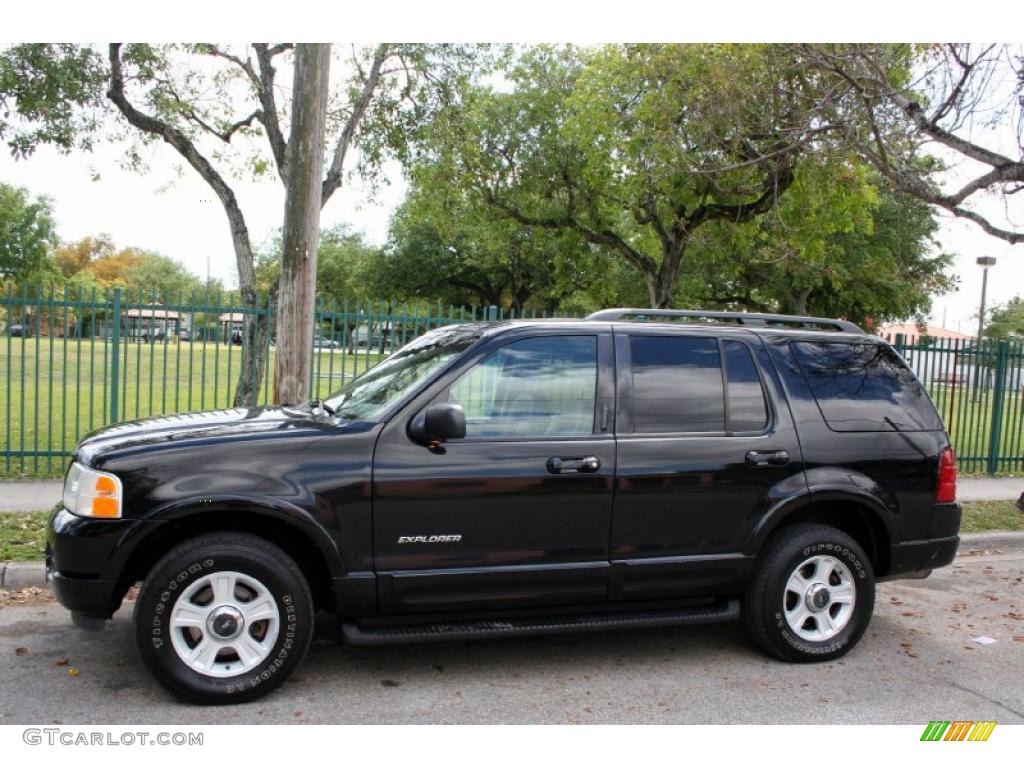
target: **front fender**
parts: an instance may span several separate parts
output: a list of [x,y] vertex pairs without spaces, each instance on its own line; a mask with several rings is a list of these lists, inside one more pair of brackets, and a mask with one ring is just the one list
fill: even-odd
[[146,522],[179,523],[200,515],[204,518],[204,527],[209,527],[208,520],[225,519],[242,515],[271,518],[293,528],[310,540],[321,554],[333,578],[346,576],[348,569],[335,539],[324,526],[307,510],[278,498],[237,494],[215,494],[207,496],[176,500],[153,508],[145,517]]

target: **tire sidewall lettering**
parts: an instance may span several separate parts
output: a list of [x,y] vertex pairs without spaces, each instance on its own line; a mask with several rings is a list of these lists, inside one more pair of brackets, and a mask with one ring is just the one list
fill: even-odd
[[[218,566],[217,558],[206,558],[175,569],[173,578],[166,582],[152,605],[141,606],[149,616],[146,622],[151,649],[158,654],[161,666],[173,666],[184,669],[187,675],[197,677],[202,681],[201,685],[219,694],[240,694],[266,684],[285,668],[293,657],[299,630],[298,611],[294,594],[283,591],[280,576],[272,570],[256,569],[238,564]],[[171,626],[167,620],[175,602],[187,586],[211,570],[229,569],[249,573],[267,584],[282,615],[283,632],[281,632],[271,656],[259,667],[235,678],[220,679],[201,675],[187,668],[172,647],[168,635]]]

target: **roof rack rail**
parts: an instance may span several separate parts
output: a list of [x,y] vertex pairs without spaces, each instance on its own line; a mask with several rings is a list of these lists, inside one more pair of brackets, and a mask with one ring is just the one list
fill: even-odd
[[860,327],[847,320],[778,314],[718,311],[654,309],[634,308],[617,308],[597,311],[587,316],[586,320],[600,320],[604,321],[623,320],[635,321],[676,320],[696,324],[707,323],[730,324],[752,327],[771,328],[788,328],[840,332],[864,333]]

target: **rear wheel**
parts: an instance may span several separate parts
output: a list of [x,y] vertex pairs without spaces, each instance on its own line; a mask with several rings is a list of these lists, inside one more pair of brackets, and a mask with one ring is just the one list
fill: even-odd
[[857,643],[869,624],[873,609],[875,586],[872,566],[861,547],[851,537],[839,530],[826,525],[800,525],[778,531],[768,543],[759,561],[757,572],[745,597],[744,616],[755,642],[766,651],[784,660],[799,662],[830,660],[844,655]]
[[250,534],[218,533],[200,536],[175,547],[157,563],[143,585],[136,604],[135,617],[136,640],[143,659],[160,682],[176,694],[195,701],[214,704],[243,702],[258,698],[280,685],[301,662],[311,642],[314,617],[313,601],[304,576],[293,560],[277,546]]

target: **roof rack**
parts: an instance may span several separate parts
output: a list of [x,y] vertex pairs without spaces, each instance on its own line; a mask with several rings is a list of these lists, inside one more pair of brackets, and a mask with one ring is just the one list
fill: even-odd
[[803,329],[825,331],[863,333],[862,329],[855,324],[846,320],[778,314],[717,311],[653,309],[636,308],[617,308],[598,311],[587,316],[587,320],[611,321],[616,320],[643,321],[674,320],[696,324],[708,323],[719,324],[730,324],[750,327]]

